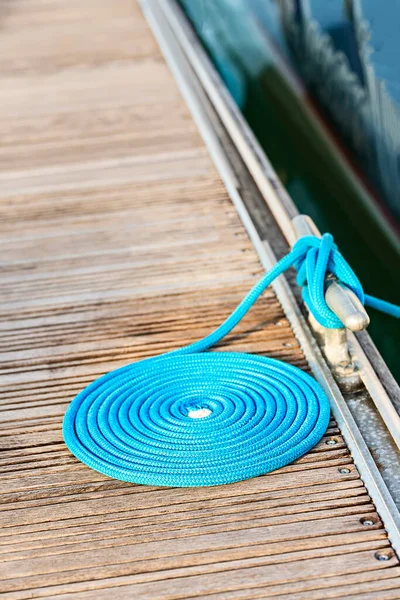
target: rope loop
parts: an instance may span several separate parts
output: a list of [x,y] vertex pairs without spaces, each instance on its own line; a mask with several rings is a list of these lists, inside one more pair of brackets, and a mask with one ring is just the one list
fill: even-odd
[[293,264],[297,271],[296,281],[302,289],[302,296],[309,309],[320,324],[327,328],[342,328],[343,324],[327,305],[325,299],[326,286],[329,285],[329,277],[331,276],[352,290],[364,305],[365,299],[362,286],[356,275],[338,249],[331,234],[327,233],[320,238],[313,236],[307,236],[298,240],[293,248],[294,252],[300,251],[300,257],[296,258]]

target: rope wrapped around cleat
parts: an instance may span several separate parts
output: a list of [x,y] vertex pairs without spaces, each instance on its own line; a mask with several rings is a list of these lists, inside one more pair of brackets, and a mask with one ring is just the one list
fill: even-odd
[[264,474],[290,463],[310,450],[321,438],[326,430],[330,414],[329,402],[319,383],[299,369],[278,360],[244,353],[205,353],[235,327],[270,283],[292,265],[296,266],[308,306],[319,321],[329,327],[336,327],[338,319],[324,302],[325,277],[327,270],[348,285],[364,301],[362,287],[355,275],[341,255],[328,233],[320,239],[311,236],[300,239],[289,254],[284,257],[260,280],[223,324],[215,331],[200,341],[161,356],[144,360],[113,371],[93,382],[72,401],[64,417],[63,430],[65,442],[73,454],[91,468],[116,479],[146,485],[187,487],[225,484]]

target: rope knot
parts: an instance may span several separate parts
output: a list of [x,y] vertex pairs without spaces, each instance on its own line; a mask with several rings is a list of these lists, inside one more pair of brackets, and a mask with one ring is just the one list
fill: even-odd
[[315,318],[321,325],[327,328],[342,328],[343,324],[327,305],[325,299],[326,288],[329,284],[329,279],[333,278],[349,287],[364,305],[364,292],[359,280],[338,249],[331,234],[327,233],[320,238],[312,236],[307,236],[298,240],[293,248],[294,253],[299,255],[293,263],[297,271],[297,283],[302,289],[302,297]]

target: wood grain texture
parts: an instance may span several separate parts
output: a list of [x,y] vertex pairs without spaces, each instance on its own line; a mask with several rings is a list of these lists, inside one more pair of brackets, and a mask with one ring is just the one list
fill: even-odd
[[[81,465],[64,446],[61,433],[62,416],[74,395],[92,380],[111,369],[195,341],[215,328],[232,310],[262,272],[257,258],[137,4],[131,0],[16,0],[0,4],[0,123],[2,132],[0,154],[0,365],[1,371],[0,506],[0,591],[6,598],[159,599],[206,598],[210,600],[268,598],[315,600],[324,598],[397,599],[400,570],[381,523],[334,421],[320,443],[297,462],[266,476],[228,486],[197,489],[167,489],[132,485],[110,479]],[[308,370],[306,362],[273,291],[268,290],[235,332],[215,349],[249,351],[276,357]],[[387,552],[388,561],[378,561],[375,553]],[[365,516],[373,525],[361,523]]]

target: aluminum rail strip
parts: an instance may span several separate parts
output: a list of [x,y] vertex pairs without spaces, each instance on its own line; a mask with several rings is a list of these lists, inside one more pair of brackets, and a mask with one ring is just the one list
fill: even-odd
[[[239,149],[240,153],[287,240],[293,241],[292,217],[296,215],[297,211],[250,132],[245,128],[246,136],[238,126],[238,121],[242,120],[235,110],[235,119],[226,106],[232,103],[226,92],[221,92],[221,87],[216,90],[209,72],[202,66],[203,77],[192,68],[193,63],[188,60],[187,49],[200,65],[199,56],[194,56],[194,48],[177,18],[172,1],[139,0],[146,18],[156,38],[206,144],[210,154],[265,269],[270,269],[277,259],[268,241],[261,238],[239,192],[237,179],[210,118],[210,106],[204,88],[218,100],[218,114]],[[379,512],[395,552],[400,556],[400,514],[345,400],[325,361],[300,309],[289,285],[284,277],[280,277],[274,284],[275,291],[315,377],[323,387],[330,399],[332,412],[339,426],[366,487]],[[353,343],[358,354],[364,355],[355,337]],[[367,379],[373,375],[366,370],[363,377]]]

